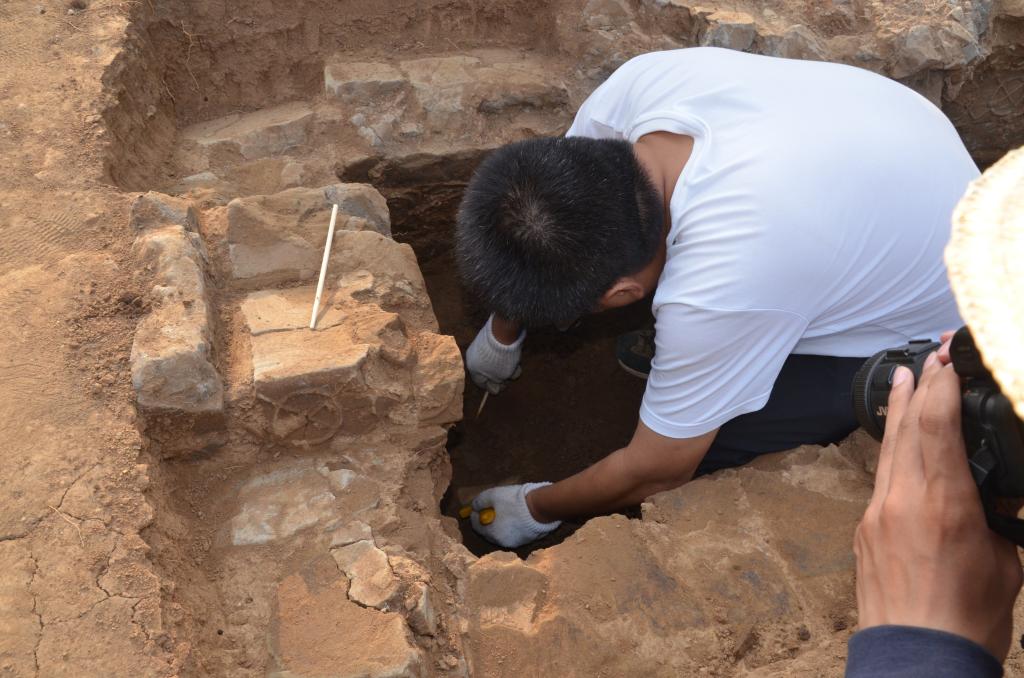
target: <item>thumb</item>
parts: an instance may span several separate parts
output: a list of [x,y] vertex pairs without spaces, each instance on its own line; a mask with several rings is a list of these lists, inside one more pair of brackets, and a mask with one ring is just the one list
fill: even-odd
[[[487,508],[493,508],[493,489],[489,489],[480,493],[472,500],[471,505],[475,513]],[[478,519],[474,512],[473,519],[474,520]]]

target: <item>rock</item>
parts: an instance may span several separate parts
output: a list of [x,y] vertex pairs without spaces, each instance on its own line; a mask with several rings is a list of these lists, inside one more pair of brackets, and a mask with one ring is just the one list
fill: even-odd
[[388,547],[389,551],[388,555],[390,564],[395,575],[406,585],[410,585],[418,582],[425,583],[430,580],[430,575],[425,567],[405,554],[401,549],[393,547]]
[[372,147],[379,148],[394,140],[394,130],[399,121],[399,117],[391,112],[374,116],[372,121],[368,120],[366,115],[362,113],[351,116],[350,121],[357,129],[357,133]]
[[719,10],[708,15],[707,19],[709,26],[703,37],[702,44],[742,51],[748,50],[752,46],[756,33],[754,19],[748,14],[741,12]]
[[301,163],[290,161],[285,163],[281,170],[280,179],[280,185],[285,188],[293,188],[300,187],[303,182],[304,167]]
[[[437,326],[423,280],[411,248],[376,233],[340,231],[335,233],[335,241],[328,274],[330,283],[325,286],[325,297],[320,305],[323,315],[317,324],[319,329],[331,327],[339,316],[334,307],[339,305],[372,304],[386,311],[399,314],[410,330],[437,331]],[[263,291],[250,294],[242,301],[242,309],[250,332],[257,336],[266,332],[308,327],[314,287]]]
[[137,240],[136,247],[139,261],[154,271],[154,310],[138,324],[131,354],[132,380],[140,410],[157,413],[220,414],[223,408],[222,382],[212,362],[212,332],[206,298],[203,254],[195,244],[196,234],[187,234],[181,226],[171,226],[146,233]]
[[398,69],[389,64],[378,62],[353,62],[340,59],[326,64],[324,78],[327,95],[345,103],[357,106],[368,106],[399,93],[408,86],[408,80]]
[[787,29],[781,36],[769,35],[765,36],[765,54],[785,58],[811,60],[828,60],[828,50],[822,42],[810,29],[802,25],[794,25]]
[[[277,467],[269,472],[251,478],[240,487],[237,500],[242,507],[229,521],[230,540],[235,546],[256,545],[285,540],[313,526],[321,526],[329,530],[340,519],[357,513],[373,505],[372,493],[379,490],[374,482],[359,475],[349,469],[331,469],[325,463],[313,461],[301,461]],[[353,537],[352,541],[367,538],[370,533],[369,527],[361,521],[350,521],[345,528],[336,528],[331,533],[331,544],[344,542],[347,535]]]
[[424,332],[416,336],[414,342],[416,357],[416,365],[413,375],[413,386],[417,407],[418,421],[423,424],[445,424],[461,420],[462,414],[464,379],[464,366],[461,353],[453,337]]
[[138,326],[131,353],[132,381],[138,404],[143,410],[193,413],[220,412],[223,407],[221,380],[211,361],[211,350],[209,337],[199,317],[205,315],[165,306],[149,314]]
[[[315,286],[262,291],[250,294],[242,302],[242,312],[246,327],[253,339],[254,348],[264,340],[282,334],[307,336],[311,346],[317,343],[316,337],[331,335],[333,330],[342,329],[349,333],[353,346],[378,347],[384,346],[389,359],[404,363],[410,358],[404,324],[397,314],[384,311],[374,304],[363,304],[349,295],[351,288],[346,287],[325,290],[321,303],[322,312],[318,314],[316,330],[308,330],[311,301],[315,293]],[[258,378],[267,373],[275,373],[284,367],[284,363],[276,360],[254,361],[254,375]],[[295,341],[303,340],[296,336]]]
[[229,203],[227,212],[228,224],[227,238],[234,279],[243,287],[250,288],[255,286],[312,279],[318,274],[332,205],[339,204],[332,270],[338,272],[336,257],[343,245],[338,231],[372,231],[390,237],[390,220],[385,199],[371,186],[360,184],[338,184],[317,189],[295,188],[271,195],[261,195],[235,199]]
[[271,646],[278,668],[267,673],[270,678],[316,678],[326,676],[333,678],[419,678],[422,674],[423,659],[400,615],[363,607],[348,600],[343,579],[327,583],[305,581],[302,576],[295,574],[284,578],[278,586],[274,620],[271,626]]
[[469,56],[433,57],[400,62],[400,67],[407,75],[425,119],[425,128],[434,132],[468,127],[472,120],[466,115],[472,112],[495,113],[517,109],[560,108],[568,103],[567,89],[552,67],[536,60],[494,61],[484,62],[481,58]]
[[523,562],[511,552],[495,552],[482,558],[470,567],[466,596],[471,603],[470,628],[482,632],[502,630],[530,634],[536,632],[539,614],[544,601],[542,593],[550,583],[548,576]]
[[315,289],[311,287],[251,295],[243,302],[242,313],[252,337],[253,381],[257,396],[267,405],[267,426],[279,440],[302,446],[324,443],[339,432],[365,432],[377,425],[394,408],[412,397],[410,365],[412,349],[399,316],[382,311],[377,307],[355,303],[340,290],[329,291],[323,303],[325,310],[316,331],[308,330],[308,313]]
[[204,171],[191,175],[187,176],[181,179],[181,184],[185,186],[194,187],[201,187],[215,184],[220,181],[219,177],[210,171]]
[[198,301],[205,305],[206,295],[205,269],[208,258],[204,243],[198,233],[186,232],[181,226],[166,226],[159,229],[149,230],[135,240],[133,249],[140,267],[152,272],[157,300],[165,300],[176,296],[183,304],[190,306]]
[[[374,372],[380,348],[367,343],[359,343],[346,326],[314,333],[267,334],[253,346],[254,378],[257,395],[272,407],[268,413],[270,430],[278,439],[300,446],[316,445],[328,441],[337,432],[364,433],[375,427],[390,411],[410,396],[408,387],[396,379],[386,393],[377,392],[367,380],[364,370]],[[382,333],[390,331],[385,322],[376,328]]]
[[352,600],[368,607],[383,609],[392,596],[397,592],[398,582],[394,575],[385,553],[368,540],[362,540],[351,544],[331,549],[331,555],[350,581],[348,597]]
[[1014,18],[1024,18],[1024,0],[996,0],[993,4],[992,13],[997,16],[1004,16]]
[[904,34],[898,43],[896,56],[891,69],[891,76],[895,78],[903,78],[930,68],[951,68],[964,66],[979,56],[979,49],[976,38],[969,33],[964,27],[956,23],[948,23],[940,26],[925,24],[916,25]]
[[252,479],[242,487],[239,493],[239,500],[242,504],[241,511],[230,520],[231,542],[237,546],[263,544],[291,537],[302,530],[329,520],[333,517],[335,496],[325,478],[314,470],[307,468],[284,468]]
[[470,105],[475,107],[478,112],[491,114],[520,110],[556,110],[568,105],[569,101],[567,86],[550,65],[535,61],[517,61],[497,63],[479,68],[476,73],[476,81],[470,92]]
[[330,531],[330,540],[329,544],[331,548],[348,545],[362,540],[373,541],[371,529],[367,524],[360,521],[354,521]]
[[[521,138],[562,133],[570,121],[569,94],[561,63],[510,49],[489,49],[456,56],[431,56],[391,63],[347,62],[345,55],[329,59],[325,71],[325,84],[330,102],[317,109],[317,122],[333,115],[341,122],[342,132],[331,137],[360,138],[356,151],[340,155],[344,165],[361,155],[371,153],[375,160],[432,151],[446,160],[467,150],[480,154],[482,148]],[[601,0],[608,12],[624,11],[621,0]],[[449,190],[459,190],[449,173],[444,180]]]
[[151,191],[137,196],[131,206],[129,224],[133,232],[138,233],[144,230],[159,228],[170,225],[178,225],[188,231],[198,232],[198,218],[194,207],[190,201]]
[[236,114],[191,126],[181,131],[183,150],[194,172],[215,169],[228,160],[235,158],[251,160],[284,154],[297,148],[307,141],[309,128],[314,116],[313,110],[304,102],[292,102],[245,114]]
[[[250,336],[253,382],[257,397],[266,404],[267,427],[279,439],[303,446],[321,444],[340,432],[363,433],[385,421],[401,424],[446,424],[460,419],[463,370],[461,355],[453,338],[434,334],[437,329],[422,287],[404,281],[374,276],[358,269],[325,290],[315,332],[308,329],[310,303],[316,292],[313,287],[268,290],[249,294],[241,303],[242,316]],[[361,258],[371,250],[356,246],[341,252],[339,267],[362,265],[387,268],[389,256],[378,256],[374,262]],[[376,234],[351,232],[344,234],[354,241],[374,240],[393,252],[408,248]]]
[[[464,114],[467,108],[467,92],[475,81],[475,72],[480,64],[480,59],[468,56],[452,56],[448,57],[432,57],[400,62],[400,67],[407,76],[426,119],[426,126],[433,131],[440,131],[456,116]],[[460,127],[464,124],[464,120],[457,120],[455,126]]]
[[193,452],[221,444],[223,440],[223,385],[212,359],[213,331],[207,297],[205,275],[206,251],[199,234],[175,225],[146,231],[135,240],[135,252],[140,266],[152,272],[154,285],[150,295],[154,308],[137,326],[130,357],[132,381],[138,407],[146,422],[147,434],[156,443],[164,456]]
[[439,91],[431,92],[430,89],[439,90],[473,82],[474,78],[474,72],[481,64],[481,59],[476,56],[456,56],[428,57],[400,62],[399,67],[419,94],[429,97],[440,96]]
[[976,163],[983,168],[995,162],[1011,149],[1024,144],[1024,61],[1019,28],[1024,11],[1024,3],[997,3],[992,9],[991,24],[984,33],[985,39],[982,44],[988,56],[971,63],[970,77],[946,77],[943,110],[952,120]]
[[622,0],[588,0],[583,9],[583,14],[586,25],[592,29],[599,30],[609,30],[632,20],[632,13]]
[[840,448],[805,447],[797,451],[759,458],[748,466],[703,477],[675,490],[658,494],[643,505],[643,522],[619,516],[593,519],[562,544],[533,554],[525,563],[511,553],[489,554],[470,565],[464,610],[468,611],[464,639],[470,665],[481,675],[519,675],[570,670],[579,675],[696,675],[705,668],[710,675],[732,675],[739,660],[749,667],[761,667],[800,649],[794,629],[804,628],[811,638],[829,638],[838,658],[819,668],[816,675],[841,675],[842,646],[848,634],[835,631],[853,625],[855,609],[852,534],[871,494],[872,477],[865,467],[877,453],[877,445],[857,436]]
[[429,587],[424,582],[417,582],[410,586],[406,598],[405,606],[407,613],[407,620],[413,630],[418,634],[423,635],[434,636],[437,631],[437,617],[430,599]]

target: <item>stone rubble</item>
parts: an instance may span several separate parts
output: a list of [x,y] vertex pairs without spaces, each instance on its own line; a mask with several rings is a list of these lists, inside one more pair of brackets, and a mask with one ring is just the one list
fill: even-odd
[[131,203],[129,225],[133,232],[137,234],[148,229],[160,228],[169,225],[177,225],[190,232],[198,232],[199,228],[197,212],[191,201],[184,199],[151,191],[140,195]]
[[[342,231],[371,231],[390,237],[390,220],[384,198],[371,186],[359,184],[336,184],[317,189],[295,188],[271,195],[256,195],[232,200],[227,207],[227,239],[234,280],[238,286],[250,289],[282,283],[314,279],[319,271],[332,205],[340,205],[335,229]],[[340,245],[335,245],[334,252],[342,249]]]
[[308,330],[309,312],[315,292],[313,286],[253,292],[241,302],[241,312],[251,343],[253,385],[257,397],[266,404],[268,428],[278,440],[302,446],[324,443],[338,433],[363,433],[383,422],[413,425],[456,421],[461,415],[462,371],[461,355],[452,338],[437,335],[429,301],[411,249],[375,232],[345,231],[335,233],[338,252],[331,264],[341,273],[325,293],[316,330]]
[[329,545],[331,548],[348,545],[359,541],[366,540],[373,541],[371,528],[365,523],[361,521],[354,521],[345,525],[337,527],[330,531],[330,540]]
[[245,114],[237,114],[192,126],[182,131],[180,151],[182,155],[181,162],[192,166],[196,172],[213,170],[236,159],[253,160],[284,154],[301,146],[307,141],[309,128],[313,118],[313,110],[305,102],[292,102]]
[[[220,442],[223,410],[223,386],[212,357],[213,334],[205,271],[208,256],[199,234],[184,227],[195,223],[195,214],[191,207],[174,200],[165,200],[148,193],[136,200],[132,214],[132,227],[141,232],[135,243],[136,258],[141,268],[150,274],[153,284],[150,295],[153,309],[138,325],[130,356],[132,380],[139,409],[148,422],[151,438],[168,442],[164,454],[184,453]],[[186,224],[155,225],[154,218],[178,219]],[[180,431],[191,431],[193,436],[181,436]]]
[[326,461],[309,460],[288,464],[249,479],[237,490],[238,511],[228,522],[231,543],[236,546],[257,545],[289,539],[314,526],[329,533],[331,548],[373,538],[370,527],[362,521],[350,519],[379,506],[379,486],[375,481],[348,468],[331,469]]
[[325,88],[327,94],[341,102],[355,106],[365,106],[369,103],[380,103],[384,98],[399,94],[408,87],[408,81],[401,71],[389,64],[380,62],[354,62],[346,60],[330,61],[325,66],[324,74]]
[[401,61],[396,64],[352,62],[339,58],[326,62],[324,80],[328,95],[356,111],[349,120],[370,146],[376,148],[411,139],[422,141],[421,137],[442,135],[452,138],[454,130],[468,129],[477,124],[478,115],[516,114],[531,110],[555,110],[566,107],[570,99],[567,86],[552,76],[552,64],[511,54],[491,51],[477,56],[454,56],[430,57]]
[[332,549],[331,554],[341,570],[349,580],[350,584],[348,595],[350,599],[364,606],[385,609],[388,603],[398,590],[398,583],[388,561],[387,555],[369,540],[362,540]]
[[405,606],[408,623],[417,634],[429,636],[435,636],[437,632],[437,615],[431,602],[429,589],[428,585],[422,582],[415,582],[410,587],[406,599]]

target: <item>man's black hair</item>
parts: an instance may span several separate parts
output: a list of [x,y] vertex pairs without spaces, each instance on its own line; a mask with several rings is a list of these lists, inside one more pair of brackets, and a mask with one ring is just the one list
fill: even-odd
[[628,141],[557,137],[532,139],[507,145],[491,153],[477,169],[467,187],[458,214],[456,240],[459,269],[464,280],[487,307],[502,316],[529,326],[565,323],[593,310],[601,297],[618,278],[638,272],[654,259],[663,236],[663,211],[661,198],[638,162]]

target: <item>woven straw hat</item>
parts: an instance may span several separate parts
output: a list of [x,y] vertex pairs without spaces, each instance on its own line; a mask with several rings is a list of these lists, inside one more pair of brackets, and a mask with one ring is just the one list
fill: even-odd
[[945,255],[950,281],[962,317],[969,327],[985,362],[1007,397],[1011,400],[1018,416],[1024,419],[1024,147],[1009,153],[971,184],[953,214],[953,231]]

